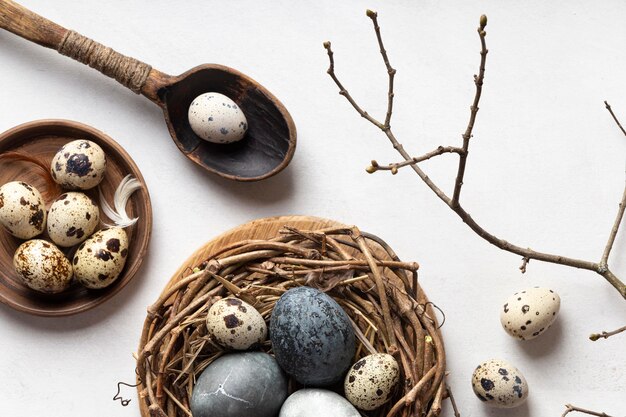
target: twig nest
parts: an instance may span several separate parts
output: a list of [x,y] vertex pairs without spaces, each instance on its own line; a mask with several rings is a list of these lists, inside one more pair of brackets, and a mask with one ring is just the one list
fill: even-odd
[[238,417],[242,416],[273,417],[277,414],[288,395],[287,384],[287,378],[273,357],[263,352],[244,352],[227,354],[216,360],[202,372],[193,390],[191,401],[191,411],[194,417]]
[[249,304],[235,297],[228,297],[218,301],[212,305],[208,312],[206,320],[208,330],[211,335],[223,346],[237,350],[246,350],[259,344],[267,338],[267,326],[261,314]]
[[361,417],[360,413],[346,399],[332,391],[321,389],[310,388],[297,391],[287,398],[280,411],[279,417],[319,417],[323,416],[342,417]]
[[[257,355],[274,354],[277,362],[290,377],[289,385],[291,395],[280,411],[281,417],[359,417],[360,413],[347,399],[329,391],[310,389],[311,385],[343,381],[350,366],[356,362],[357,372],[370,368],[370,354],[387,352],[395,357],[373,355],[381,359],[391,374],[380,375],[374,394],[389,400],[366,414],[372,417],[404,417],[437,413],[448,390],[445,381],[445,356],[434,310],[417,282],[417,263],[400,261],[390,248],[379,238],[342,225],[319,231],[303,230],[287,227],[277,219],[270,219],[269,224],[257,221],[237,229],[209,243],[186,262],[154,304],[149,307],[138,351],[137,366],[142,417],[165,415],[172,417],[195,416],[225,417],[226,402],[241,406],[255,403],[254,396],[246,397],[245,391],[235,391],[234,379],[240,368],[235,357],[251,353],[232,353],[231,348],[218,341],[213,330],[207,326],[207,318],[217,306],[227,304],[231,308],[253,306],[269,326],[270,342],[266,341],[255,347]],[[263,401],[269,401],[274,382],[262,383],[262,377],[250,376],[244,381],[244,368],[241,364],[241,382],[253,393],[257,386],[268,389]],[[260,408],[240,409],[238,416],[260,416]],[[216,372],[214,366],[224,369],[219,378],[210,378],[212,385],[205,385],[204,379]],[[196,408],[201,397],[210,403],[208,414]],[[238,324],[242,319],[225,314],[220,320]],[[228,357],[234,364],[227,366],[218,365]],[[401,384],[394,384],[394,369]]]
[[308,287],[298,287],[289,290],[280,297],[273,310],[270,323],[270,336],[274,353],[278,362],[285,371],[304,386],[324,386],[331,385],[341,380],[350,365],[355,352],[355,336],[348,316],[338,303],[321,291]]
[[55,182],[67,189],[76,190],[87,190],[96,187],[103,179],[106,169],[106,155],[100,146],[92,141],[82,139],[69,142],[61,147],[57,152],[53,158],[50,171]]
[[516,293],[508,298],[503,305],[500,315],[500,321],[505,331],[510,335],[520,340],[529,340],[537,337],[548,329],[555,321],[560,308],[560,297],[552,290],[548,288],[533,287]]
[[44,201],[39,191],[34,187],[26,183],[18,181],[14,181],[5,184],[0,187],[0,223],[9,233],[18,238],[23,239],[30,239],[42,233],[45,228],[46,222],[46,214]]
[[99,208],[92,199],[85,194],[80,192],[70,192],[60,195],[51,206],[48,215],[47,228],[50,239],[57,245],[63,247],[68,247],[76,245],[82,242],[90,236],[95,230],[99,223]]
[[45,293],[58,293],[63,291],[68,288],[71,282],[73,271],[71,263],[59,249],[53,243],[38,239],[34,239],[25,242],[19,246],[14,255],[13,264],[16,272],[22,279],[25,285],[34,290]]
[[346,398],[356,407],[363,410],[374,410],[390,400],[399,378],[399,367],[395,359],[390,354],[378,353],[366,356],[355,363],[350,369],[346,376],[344,383],[344,390]]
[[528,396],[528,385],[522,373],[515,367],[504,360],[497,359],[493,359],[482,363],[474,371],[472,379],[472,388],[477,397],[487,405],[497,408],[513,408],[518,406],[525,402]]

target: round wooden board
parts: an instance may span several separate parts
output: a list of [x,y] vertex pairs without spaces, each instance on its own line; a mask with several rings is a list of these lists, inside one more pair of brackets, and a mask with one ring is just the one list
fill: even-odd
[[[65,120],[38,120],[18,126],[5,132],[0,135],[0,154],[7,151],[17,151],[33,156],[45,158],[50,161],[58,149],[65,143],[78,139],[87,139],[99,144],[107,155],[107,168],[105,176],[100,186],[108,202],[112,203],[115,190],[124,176],[131,174],[144,184],[144,188],[134,193],[128,204],[127,211],[131,217],[139,217],[137,224],[126,229],[130,239],[129,253],[124,271],[114,284],[102,290],[89,290],[75,283],[67,290],[59,294],[42,294],[25,287],[14,271],[12,261],[16,249],[23,241],[12,236],[4,230],[0,230],[0,301],[20,311],[43,316],[65,316],[85,311],[105,301],[121,290],[134,276],[139,269],[146,253],[151,234],[152,224],[152,210],[149,194],[142,175],[135,163],[122,147],[107,135],[89,126],[77,122]],[[31,184],[41,191],[45,188],[45,181],[32,168],[27,162],[2,163],[0,171],[0,185],[17,180]],[[98,202],[97,190],[93,189],[86,193]]]

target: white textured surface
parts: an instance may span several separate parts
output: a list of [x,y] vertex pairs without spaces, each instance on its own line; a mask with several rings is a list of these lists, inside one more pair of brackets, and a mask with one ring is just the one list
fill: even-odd
[[[365,8],[377,8],[396,78],[395,132],[411,153],[422,153],[442,144],[459,144],[468,119],[480,49],[476,29],[481,12],[489,15],[487,76],[463,189],[463,203],[476,220],[496,235],[520,245],[596,261],[600,258],[623,189],[626,142],[602,105],[606,98],[626,122],[626,3],[618,0],[601,2],[395,1],[200,1],[81,1],[23,0],[23,4],[49,18],[170,73],[179,73],[200,63],[213,62],[232,66],[260,81],[286,104],[299,128],[298,148],[291,166],[278,176],[260,183],[237,184],[204,173],[183,157],[170,139],[159,108],[85,66],[0,31],[0,130],[38,118],[66,118],[88,123],[112,136],[132,155],[146,178],[154,206],[154,237],[142,271],[124,291],[100,307],[74,317],[51,319],[32,317],[0,305],[0,416],[139,416],[134,389],[122,387],[123,396],[134,399],[125,409],[112,400],[117,382],[134,380],[133,358],[146,310],[179,265],[201,244],[229,228],[255,218],[283,214],[311,214],[355,224],[386,239],[402,258],[421,262],[420,281],[432,299],[446,312],[445,336],[451,385],[464,416],[559,416],[567,402],[621,416],[626,414],[625,335],[592,343],[586,339],[589,333],[626,325],[626,304],[609,285],[593,273],[531,261],[527,275],[519,274],[520,257],[500,251],[476,236],[409,171],[368,175],[363,171],[372,157],[385,163],[398,158],[381,133],[357,116],[326,75],[327,59],[321,42],[332,39],[339,74],[356,99],[377,117],[385,113],[386,75]],[[521,344],[504,333],[498,320],[501,303],[513,292],[535,284],[555,289],[562,298],[561,313],[553,328],[535,340]],[[470,382],[475,365],[492,357],[504,358],[524,372],[530,386],[530,398],[524,407],[511,411],[487,410],[473,395]],[[451,193],[456,168],[455,157],[449,155],[423,165]],[[626,234],[619,235],[610,266],[626,279]],[[453,416],[449,406],[442,415]]]

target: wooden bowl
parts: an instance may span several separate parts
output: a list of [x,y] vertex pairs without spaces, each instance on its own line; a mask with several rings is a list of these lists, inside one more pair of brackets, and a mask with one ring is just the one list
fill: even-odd
[[[145,256],[150,238],[152,226],[152,211],[150,199],[143,177],[135,163],[122,147],[107,135],[89,126],[77,122],[65,120],[39,120],[17,126],[0,135],[0,154],[9,151],[15,151],[46,159],[50,161],[58,149],[66,143],[78,139],[88,139],[100,145],[107,156],[107,167],[105,176],[100,186],[108,202],[112,203],[114,191],[123,177],[130,174],[139,180],[145,186],[131,197],[128,204],[127,211],[131,217],[139,217],[139,221],[133,226],[126,229],[129,237],[129,253],[125,267],[120,276],[111,286],[100,290],[89,290],[77,283],[73,283],[69,289],[59,294],[43,294],[30,289],[23,284],[13,268],[13,256],[17,248],[24,241],[14,237],[4,230],[0,230],[0,301],[20,311],[42,316],[63,316],[75,314],[92,308],[109,299],[123,288],[137,273]],[[46,188],[44,179],[33,170],[33,165],[25,162],[2,163],[0,170],[0,185],[16,180],[25,181],[42,191]],[[93,189],[86,193],[98,202],[97,191]]]

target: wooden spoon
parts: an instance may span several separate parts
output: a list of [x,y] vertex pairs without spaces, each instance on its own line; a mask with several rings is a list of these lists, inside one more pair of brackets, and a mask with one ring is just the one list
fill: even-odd
[[[203,168],[226,178],[241,181],[254,181],[267,178],[281,171],[291,161],[296,145],[296,130],[294,122],[283,104],[260,84],[240,72],[225,66],[213,64],[200,65],[178,76],[170,76],[132,58],[128,57],[46,19],[10,0],[0,0],[0,27],[26,39],[70,57],[90,66],[111,77],[132,90],[143,95],[162,108],[171,137],[184,155]],[[187,117],[188,107],[195,97],[206,92],[218,92],[229,97],[239,105],[246,116],[249,126],[245,139],[232,144],[213,144],[200,139],[191,129]]]

